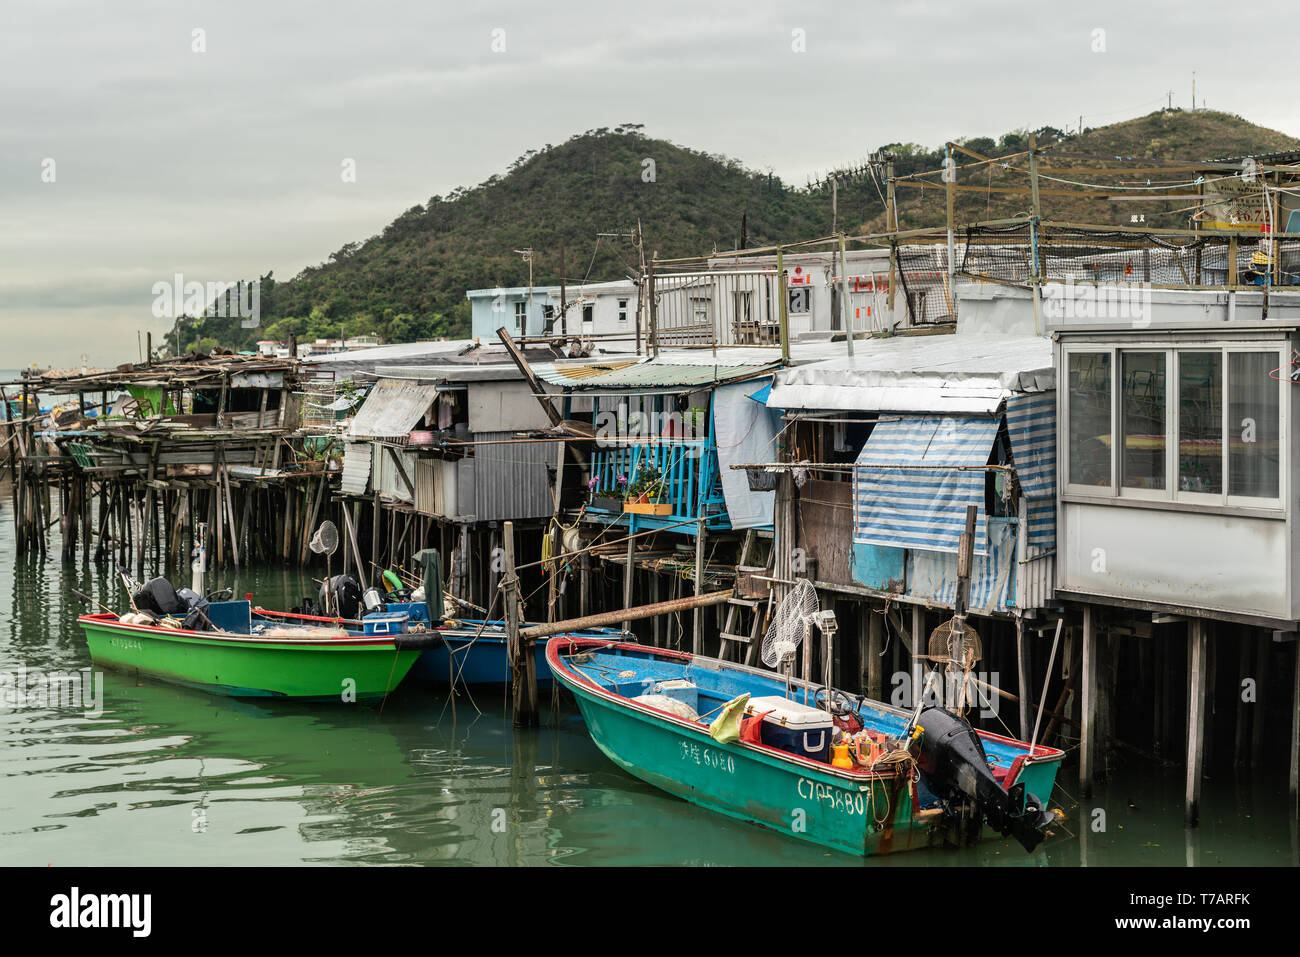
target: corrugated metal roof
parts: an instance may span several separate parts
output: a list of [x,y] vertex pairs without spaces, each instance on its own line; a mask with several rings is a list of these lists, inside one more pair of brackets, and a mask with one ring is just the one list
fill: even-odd
[[477,521],[534,519],[552,516],[554,509],[547,466],[556,461],[557,448],[554,443],[513,443],[514,432],[480,432],[475,437],[482,443],[475,449],[472,486],[474,499],[473,515]]
[[366,495],[371,468],[371,449],[368,443],[350,442],[345,445],[343,472],[341,478],[341,491],[347,494],[358,495]]
[[694,388],[756,376],[769,371],[779,365],[779,360],[770,359],[762,363],[735,363],[685,364],[653,360],[637,363],[620,362],[558,367],[554,363],[536,366],[535,371],[542,380],[551,384],[592,391],[635,388]]
[[351,425],[349,435],[353,438],[395,438],[407,435],[432,404],[439,390],[434,386],[406,385],[380,381],[372,390]]
[[574,365],[560,365],[553,363],[549,364],[549,374],[539,371],[539,375],[546,381],[556,384],[562,384],[602,377],[610,373],[637,364],[639,360],[630,359],[616,361]]

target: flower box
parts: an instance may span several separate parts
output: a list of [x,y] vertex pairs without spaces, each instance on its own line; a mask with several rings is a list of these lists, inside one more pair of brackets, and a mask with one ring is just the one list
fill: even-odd
[[660,516],[672,515],[672,503],[636,502],[624,502],[622,507],[624,512]]
[[590,503],[590,509],[614,512],[618,512],[622,510],[624,504],[621,498],[606,496],[593,496]]

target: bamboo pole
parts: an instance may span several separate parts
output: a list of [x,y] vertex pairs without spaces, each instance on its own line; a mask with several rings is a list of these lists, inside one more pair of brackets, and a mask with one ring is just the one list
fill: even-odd
[[646,618],[716,605],[724,602],[734,594],[732,588],[696,596],[689,596],[646,605],[600,613],[562,621],[531,626],[520,631],[521,637],[531,639],[551,636],[564,633],[616,625],[623,620],[641,620]]

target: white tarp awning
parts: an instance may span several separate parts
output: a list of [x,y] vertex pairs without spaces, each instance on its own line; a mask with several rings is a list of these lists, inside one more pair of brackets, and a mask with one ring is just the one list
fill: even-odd
[[732,464],[776,461],[779,457],[774,440],[780,429],[779,417],[764,406],[749,399],[757,384],[752,380],[722,386],[715,389],[713,403],[714,428],[721,482],[731,527],[741,529],[772,525],[774,510],[774,491],[751,491],[746,470],[732,470]]
[[863,340],[855,357],[845,356],[788,368],[777,373],[767,403],[770,408],[992,414],[1007,396],[1017,393],[1049,391],[1055,387],[1051,340],[1039,336],[932,335]]

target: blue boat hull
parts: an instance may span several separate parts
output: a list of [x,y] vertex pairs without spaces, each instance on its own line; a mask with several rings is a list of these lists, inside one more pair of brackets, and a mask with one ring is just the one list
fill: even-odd
[[[409,675],[416,680],[477,686],[510,684],[511,670],[504,637],[485,634],[475,639],[471,633],[462,637],[444,635],[442,646],[424,650]],[[541,639],[535,647],[536,673],[539,687],[549,687],[552,681],[552,674],[546,662],[546,641]]]
[[[510,684],[512,679],[502,622],[490,620],[480,633],[481,621],[458,619],[455,624],[461,627],[441,627],[437,630],[444,640],[441,646],[423,651],[410,673],[414,679],[427,682],[460,684],[472,687]],[[535,662],[538,688],[549,688],[554,678],[547,662],[546,649],[550,639],[542,638],[535,642]],[[577,636],[616,640],[626,638],[625,633],[612,629],[594,629],[573,633]]]

